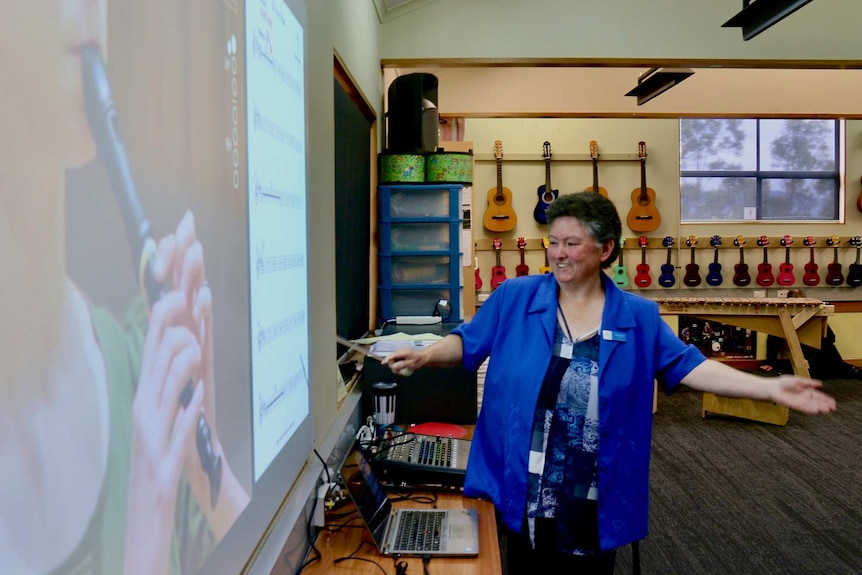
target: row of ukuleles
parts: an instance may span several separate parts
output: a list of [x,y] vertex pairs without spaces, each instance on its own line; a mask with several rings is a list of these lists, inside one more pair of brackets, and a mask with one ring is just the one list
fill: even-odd
[[[747,287],[754,281],[760,287],[796,285],[797,277],[790,259],[790,245],[793,241],[790,236],[785,236],[779,241],[785,249],[785,261],[779,264],[777,274],[768,260],[769,237],[763,236],[757,239],[757,245],[763,249],[763,260],[757,264],[756,273],[753,278],[744,257],[745,241],[743,236],[738,236],[732,241],[739,250],[739,261],[733,267],[732,284],[738,287]],[[847,285],[853,287],[862,286],[862,264],[860,260],[862,237],[856,235],[847,242],[856,248],[855,262],[849,264],[846,276],[838,259],[838,236],[827,237],[827,244],[834,249],[833,261],[828,263],[825,278],[821,278],[819,267],[814,258],[814,240],[810,236],[803,239],[804,245],[810,248],[810,258],[803,268],[802,283],[810,287],[819,286],[821,281],[830,286]],[[723,241],[717,234],[711,238],[710,244],[714,249],[713,262],[709,264],[705,278],[701,274],[700,266],[695,260],[695,247],[699,239],[693,235],[686,238],[686,244],[691,250],[691,262],[686,264],[682,284],[688,287],[699,287],[704,281],[707,285],[715,287],[723,284],[722,264],[718,260],[719,247]],[[662,288],[671,288],[677,284],[676,267],[671,261],[675,239],[671,236],[666,236],[661,244],[667,249],[667,260],[661,267],[657,282]],[[653,281],[646,259],[647,238],[641,235],[637,240],[641,251],[641,262],[636,265],[633,283],[639,288],[649,288]],[[497,263],[492,267],[490,285],[493,290],[508,278],[506,269],[501,263],[502,239],[494,238],[492,242]],[[611,278],[619,287],[626,288],[631,285],[628,269],[623,260],[623,249],[617,264],[613,266]],[[515,276],[530,275],[529,267],[525,262],[526,238],[518,237],[517,244],[520,254],[520,262],[515,269]],[[539,269],[539,274],[551,273],[547,252],[548,240],[546,236],[542,241],[545,249],[544,264]],[[484,284],[478,264],[475,269],[475,288],[478,292]],[[621,242],[624,248],[626,239],[622,237]]]
[[[497,234],[513,230],[517,223],[517,215],[512,206],[512,191],[503,185],[502,174],[502,141],[495,140],[494,155],[496,162],[497,185],[489,190],[487,196],[488,205],[483,217],[483,224],[486,229]],[[646,177],[646,144],[641,140],[638,145],[638,155],[640,162],[641,184],[631,192],[632,205],[627,215],[627,225],[633,232],[644,233],[657,229],[661,223],[661,216],[656,206],[656,192],[647,186]],[[547,210],[552,202],[558,198],[559,190],[552,188],[550,167],[551,161],[551,145],[546,140],[543,145],[543,157],[545,161],[545,184],[539,186],[537,190],[538,199],[533,212],[534,219],[540,224],[547,224]],[[593,165],[593,184],[585,189],[608,198],[608,191],[599,185],[598,176],[598,162],[599,156],[597,142],[593,139],[590,143],[590,154]]]

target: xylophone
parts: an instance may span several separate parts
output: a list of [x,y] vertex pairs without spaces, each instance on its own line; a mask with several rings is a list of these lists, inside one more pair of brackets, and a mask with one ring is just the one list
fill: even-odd
[[[818,349],[827,327],[827,316],[834,314],[834,306],[812,298],[653,298],[658,304],[661,315],[693,315],[708,321],[715,321],[781,337],[786,340],[794,373],[809,378],[808,364],[802,352],[801,343]],[[718,413],[784,425],[788,418],[788,408],[773,403],[747,399],[720,397],[704,392],[703,414]]]

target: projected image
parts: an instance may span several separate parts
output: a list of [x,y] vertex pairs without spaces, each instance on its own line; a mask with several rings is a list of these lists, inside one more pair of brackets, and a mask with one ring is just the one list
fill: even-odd
[[252,389],[255,480],[263,474],[308,414],[308,357],[306,201],[303,66],[303,30],[293,14],[280,2],[256,3],[246,5],[247,80],[249,256],[252,329]]
[[[298,382],[305,382],[306,337],[294,334],[294,325],[305,325],[305,272],[289,275],[294,266],[304,267],[304,243],[288,250],[294,236],[280,236],[282,226],[304,237],[304,221],[286,205],[280,223],[258,211],[252,219],[268,232],[255,234],[249,255],[245,164],[234,153],[245,141],[245,103],[225,46],[244,46],[243,7],[230,0],[191,7],[171,1],[132,3],[82,0],[61,2],[5,2],[0,37],[2,126],[0,177],[0,307],[0,574],[196,574],[249,506],[254,489],[251,444],[252,420],[278,440],[286,433]],[[301,282],[297,303],[278,307],[268,291],[259,292],[267,313],[255,313],[259,328],[250,333],[248,270],[253,267],[254,285],[280,289]],[[265,383],[252,394],[265,399],[251,407],[250,350],[262,355],[273,349],[289,358],[287,369],[265,356]],[[290,162],[275,167],[274,154],[257,165],[261,185],[296,192],[302,187],[285,186]],[[304,135],[278,114],[272,120],[299,138],[300,152]],[[279,429],[259,412],[279,412]],[[236,551],[238,562],[249,558],[250,545]],[[195,35],[170,21],[201,27]],[[260,111],[269,114],[266,99],[260,98]],[[288,276],[271,283],[264,278]]]

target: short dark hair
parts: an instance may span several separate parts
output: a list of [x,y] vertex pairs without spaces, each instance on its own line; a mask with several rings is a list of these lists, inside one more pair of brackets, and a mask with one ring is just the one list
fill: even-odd
[[586,191],[566,194],[561,195],[549,205],[547,212],[547,218],[549,227],[558,217],[573,217],[580,221],[587,229],[590,234],[598,243],[603,244],[608,240],[614,240],[614,248],[610,256],[602,262],[602,268],[609,268],[620,254],[622,229],[620,217],[613,202],[597,192]]

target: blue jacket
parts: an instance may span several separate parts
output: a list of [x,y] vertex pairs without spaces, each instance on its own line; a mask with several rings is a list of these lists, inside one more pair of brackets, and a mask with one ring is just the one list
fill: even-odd
[[[557,284],[553,274],[508,278],[492,294],[471,320],[452,331],[463,339],[465,368],[475,371],[489,355],[482,405],[472,442],[464,488],[465,495],[491,499],[508,528],[520,532],[526,504],[530,439],[536,402],[550,360],[557,321]],[[656,302],[622,290],[602,273],[606,299],[600,332],[599,377],[599,437],[598,482],[599,536],[602,549],[609,550],[646,537],[648,529],[649,472],[654,380],[669,394],[690,371],[706,359],[697,348],[684,344],[660,316]]]

